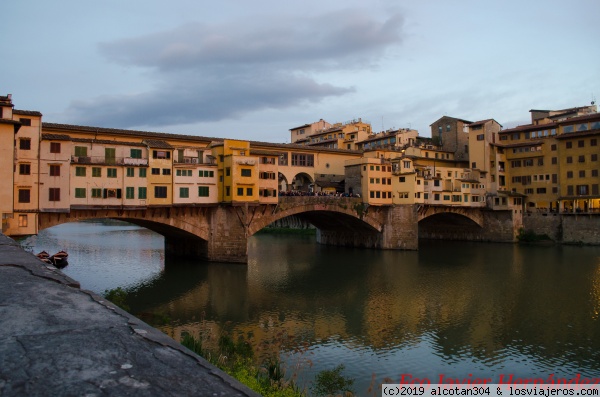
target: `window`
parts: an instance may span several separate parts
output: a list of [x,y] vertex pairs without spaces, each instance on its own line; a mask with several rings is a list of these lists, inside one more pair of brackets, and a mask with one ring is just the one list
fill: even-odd
[[312,154],[306,154],[292,153],[292,166],[299,166],[314,167],[314,155]]
[[244,192],[243,188],[239,187],[238,189],[237,187],[237,195],[239,196],[243,196],[243,192]]
[[477,141],[483,141],[484,139],[484,134],[481,134],[477,135]]
[[60,176],[60,165],[50,165],[49,168],[49,175],[52,176]]
[[209,187],[207,186],[199,186],[198,189],[198,196],[201,197],[209,197]]
[[75,149],[75,156],[80,157],[86,157],[87,155],[87,147],[75,146],[74,151]]
[[145,187],[138,187],[138,198],[141,199],[146,199],[147,197],[147,188]]
[[168,151],[164,151],[154,150],[153,153],[153,158],[156,159],[170,159],[170,152]]
[[251,187],[247,188],[246,189],[246,195],[248,196],[252,196],[253,194],[253,188],[249,188]]
[[134,175],[135,169],[131,167],[127,167],[129,168],[126,168],[126,176],[129,177],[134,177]]
[[214,171],[210,170],[200,170],[199,172],[199,176],[202,177],[214,177]]
[[590,146],[597,146],[597,139],[594,138],[590,140]]
[[31,119],[29,118],[19,118],[19,122],[24,126],[31,126]]
[[578,196],[579,195],[588,195],[589,193],[589,186],[587,185],[577,185],[576,187]]
[[134,187],[126,187],[126,199],[134,199]]
[[75,198],[85,198],[86,196],[86,189],[84,188],[75,188]]
[[572,147],[572,142],[566,142],[566,147],[567,149],[571,149]]
[[574,193],[574,186],[572,185],[568,185],[567,188],[567,194],[569,195],[573,195]]
[[92,177],[101,177],[101,168],[99,167],[92,167]]
[[102,189],[98,188],[92,188],[91,191],[91,197],[94,198],[101,198],[102,196]]
[[592,171],[591,169],[592,177],[598,177],[599,173],[598,169],[593,169]]
[[246,177],[251,177],[252,172],[251,171],[253,170],[249,169],[241,169],[241,176]]
[[572,125],[568,125],[570,126],[564,126],[563,129],[563,133],[570,133],[574,131],[574,126]]
[[580,155],[578,158],[578,162],[580,163],[584,163],[585,161],[585,157],[584,155]]
[[50,153],[60,153],[61,151],[61,143],[57,142],[51,142],[50,145]]
[[86,175],[86,167],[76,167],[75,170],[75,176],[82,177],[82,176],[85,177]]
[[551,151],[555,151],[557,150],[557,146],[556,144],[552,144],[551,147]]
[[567,171],[567,178],[573,178],[573,171]]
[[29,164],[19,164],[19,174],[22,175],[30,175],[31,169],[31,165]]
[[556,165],[557,163],[557,157],[552,157],[551,162],[551,164]]
[[591,161],[598,161],[598,154],[592,154],[591,157]]
[[585,145],[584,140],[578,140],[578,146],[579,148],[583,148]]
[[49,188],[49,201],[60,201],[60,188]]
[[147,169],[145,168],[139,168],[139,177],[144,178],[146,177],[147,173]]
[[585,178],[586,174],[586,171],[584,170],[580,170],[579,173],[579,177],[581,178]]
[[230,195],[231,197],[231,191],[229,190],[231,190],[230,186],[227,186],[225,187],[226,191],[225,195],[229,197]]
[[116,164],[116,149],[114,148],[105,148],[105,162],[108,164]]
[[411,167],[411,161],[403,161],[403,168],[406,168],[410,169]]
[[451,131],[451,126],[452,125],[448,124],[446,126],[446,131]]
[[167,198],[167,187],[165,186],[155,186],[154,189],[154,194],[155,198]]
[[226,167],[228,168],[225,168],[225,176],[229,176],[231,175],[231,171],[230,167]]
[[598,195],[599,193],[599,185],[597,184],[593,184],[591,185],[592,187],[592,194],[594,195]]
[[536,191],[537,194],[545,194],[546,192],[546,188],[537,188]]
[[24,214],[20,214],[18,220],[18,226],[21,227],[27,227],[28,225],[28,215]]
[[115,168],[108,168],[107,171],[107,177],[110,178],[116,178],[117,176],[117,169]]
[[552,183],[556,184],[558,180],[558,175],[556,174],[552,174]]
[[537,165],[539,166],[543,166],[544,162],[543,160],[545,159],[542,158],[538,158],[538,160]]
[[160,169],[158,168],[152,168],[151,171],[152,175],[160,175]]
[[569,155],[566,159],[566,163],[569,164],[573,163],[573,158],[570,156]]
[[24,150],[30,150],[31,148],[31,139],[29,138],[20,138],[19,143],[19,149]]
[[130,149],[130,156],[131,158],[140,159],[142,158],[142,150],[140,149]]
[[162,171],[162,175],[171,175],[171,169],[165,168],[163,168]]
[[180,187],[180,193],[179,191],[180,198],[189,198],[189,188],[187,187]]
[[103,197],[106,198],[121,198],[121,189],[118,189],[111,188],[107,189],[104,189],[103,193]]
[[18,192],[18,202],[21,203],[30,203],[30,190],[28,189],[19,189]]

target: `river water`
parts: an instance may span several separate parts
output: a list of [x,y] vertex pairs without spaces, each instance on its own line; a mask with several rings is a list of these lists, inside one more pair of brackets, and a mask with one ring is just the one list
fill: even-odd
[[251,340],[259,355],[279,353],[286,364],[288,376],[298,375],[299,382],[306,387],[317,372],[344,363],[346,376],[354,378],[357,395],[380,395],[379,383],[420,378],[439,384],[440,378],[483,378],[495,383],[517,378],[600,378],[600,247],[556,246],[529,246],[460,242],[420,241],[420,251],[383,251],[322,246],[316,243],[314,236],[256,235],[249,239],[249,265],[210,263],[196,261],[165,263],[162,237],[148,230],[120,222],[77,222],[53,227],[20,242],[31,252],[68,250],[70,264],[62,271],[80,282],[82,287],[99,293],[119,286],[127,291],[130,310],[177,340],[184,331],[210,341],[223,332]]

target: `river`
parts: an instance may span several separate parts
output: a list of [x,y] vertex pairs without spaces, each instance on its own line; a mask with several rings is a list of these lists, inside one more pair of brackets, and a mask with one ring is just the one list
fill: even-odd
[[249,265],[181,261],[165,264],[163,238],[151,231],[120,222],[102,221],[63,224],[21,241],[22,246],[34,252],[68,250],[70,264],[62,271],[80,282],[82,287],[98,293],[118,287],[127,290],[130,310],[177,340],[183,332],[212,337],[223,332],[250,339],[260,354],[267,356],[277,351],[288,365],[287,375],[295,374],[305,387],[318,371],[345,364],[344,375],[354,378],[357,396],[370,395],[369,386],[417,378],[439,383],[441,378],[488,379],[493,383],[518,378],[546,378],[600,377],[600,247],[558,246],[525,246],[505,244],[434,241],[420,241],[420,251],[384,251],[323,246],[316,243],[314,236],[258,234],[249,239]]

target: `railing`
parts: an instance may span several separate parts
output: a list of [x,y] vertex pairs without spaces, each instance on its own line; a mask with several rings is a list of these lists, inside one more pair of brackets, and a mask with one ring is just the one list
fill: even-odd
[[114,165],[127,165],[148,166],[148,159],[125,157],[115,157],[95,156],[71,156],[71,163],[82,164]]

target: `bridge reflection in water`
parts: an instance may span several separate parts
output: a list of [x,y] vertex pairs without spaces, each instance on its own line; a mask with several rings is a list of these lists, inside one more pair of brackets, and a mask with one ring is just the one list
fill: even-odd
[[[551,246],[543,247],[461,242],[421,241],[419,251],[384,251],[323,246],[315,243],[312,236],[283,236],[257,235],[249,239],[249,266],[191,261],[167,262],[163,270],[160,238],[134,227],[110,227],[110,233],[102,233],[104,226],[77,223],[52,229],[35,239],[41,248],[68,248],[72,261],[65,271],[85,288],[101,279],[114,280],[94,287],[97,291],[122,286],[129,292],[132,311],[146,319],[158,318],[169,319],[168,325],[156,323],[159,328],[176,339],[184,332],[218,334],[224,330],[233,334],[251,335],[254,345],[278,341],[283,334],[291,337],[280,353],[291,363],[310,359],[315,365],[301,367],[302,379],[311,379],[316,372],[344,362],[347,375],[357,380],[356,391],[365,396],[373,372],[380,383],[386,376],[396,381],[402,373],[434,379],[441,373],[453,377],[491,377],[497,380],[500,374],[513,374],[517,377],[547,376],[551,373],[558,377],[597,376],[600,370],[600,247]],[[145,277],[135,278],[143,269],[130,271],[141,258],[135,251],[146,252],[142,264],[153,269]],[[301,347],[308,343],[303,353],[293,354],[294,348]]]

